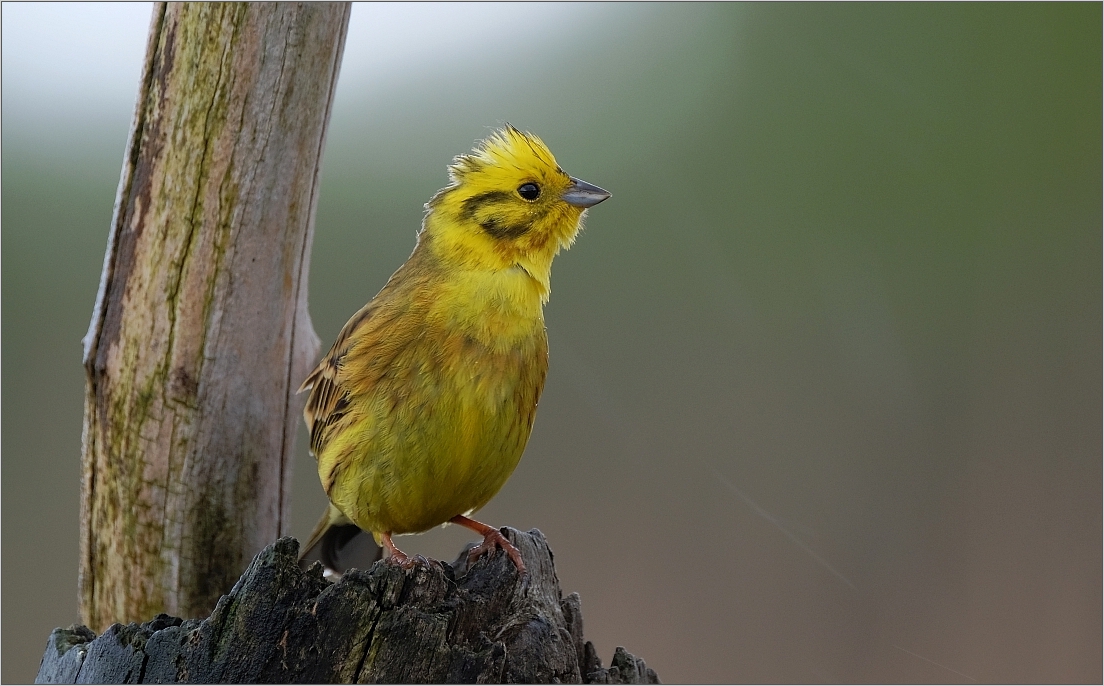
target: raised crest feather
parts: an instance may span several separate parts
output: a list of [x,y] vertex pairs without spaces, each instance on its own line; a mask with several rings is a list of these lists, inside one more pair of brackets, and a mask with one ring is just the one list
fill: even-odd
[[496,165],[521,169],[530,168],[536,160],[542,165],[554,168],[558,166],[551,152],[539,137],[531,133],[522,131],[508,123],[485,139],[477,143],[472,152],[456,156],[449,168],[449,175],[453,185],[457,185],[465,175]]

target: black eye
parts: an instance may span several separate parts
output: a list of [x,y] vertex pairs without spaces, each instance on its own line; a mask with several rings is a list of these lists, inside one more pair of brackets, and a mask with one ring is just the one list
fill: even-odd
[[538,185],[533,183],[525,183],[517,189],[518,194],[523,198],[530,201],[535,200],[540,196],[540,189]]

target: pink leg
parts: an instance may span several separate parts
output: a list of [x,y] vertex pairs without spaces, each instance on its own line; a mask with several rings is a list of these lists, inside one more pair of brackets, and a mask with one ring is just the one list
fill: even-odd
[[451,522],[468,528],[478,533],[484,537],[483,543],[469,552],[469,560],[474,561],[485,552],[493,551],[496,545],[502,548],[514,563],[520,575],[524,576],[526,572],[520,553],[497,529],[462,515],[458,515],[450,520]]

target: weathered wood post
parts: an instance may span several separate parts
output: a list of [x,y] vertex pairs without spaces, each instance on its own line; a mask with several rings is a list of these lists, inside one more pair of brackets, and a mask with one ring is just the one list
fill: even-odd
[[80,606],[83,622],[99,632],[115,621],[141,621],[163,611],[184,617],[205,617],[263,547],[287,529],[289,474],[301,403],[293,395],[319,350],[307,310],[307,278],[321,155],[349,18],[348,3],[173,3],[155,5],[135,114],[125,156],[99,292],[85,346],[86,389],[82,465]]
[[562,683],[643,684],[660,682],[657,673],[622,647],[615,650],[610,667],[604,667],[593,644],[584,638],[581,600],[578,594],[562,595],[549,544],[538,529],[523,533],[509,528],[501,530],[521,553],[529,573],[528,584],[521,581],[513,564],[501,551],[469,564],[466,549],[454,563],[428,562],[407,568],[381,561],[364,570],[350,570],[335,584],[324,579],[320,563],[305,571],[298,566],[298,542],[283,537],[260,552],[210,616],[201,620],[159,615],[144,623],[114,624],[98,636],[83,625],[54,630],[49,638],[35,683]]

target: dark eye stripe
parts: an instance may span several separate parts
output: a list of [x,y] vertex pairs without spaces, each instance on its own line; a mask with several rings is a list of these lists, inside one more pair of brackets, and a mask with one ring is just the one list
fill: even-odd
[[513,199],[514,195],[512,192],[504,191],[488,191],[468,198],[462,202],[460,215],[462,219],[471,220],[475,215],[483,206]]
[[485,232],[496,238],[516,238],[526,233],[531,227],[531,223],[517,224],[503,224],[500,218],[493,215],[479,223]]
[[[488,191],[468,198],[461,203],[460,218],[472,221],[480,210],[501,202],[515,200],[515,194],[507,191]],[[512,224],[505,223],[501,216],[492,214],[492,216],[482,219],[479,223],[482,229],[494,238],[517,238],[526,233],[532,226],[529,222]]]

